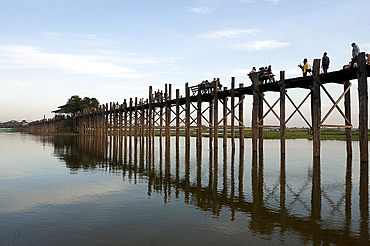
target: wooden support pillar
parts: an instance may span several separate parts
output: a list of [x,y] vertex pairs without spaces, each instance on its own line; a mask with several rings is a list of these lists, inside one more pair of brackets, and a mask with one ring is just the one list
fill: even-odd
[[113,106],[112,102],[110,102],[109,117],[109,129],[110,127],[109,131],[109,135],[112,136],[113,133],[112,132],[114,126],[113,123]]
[[148,137],[147,141],[149,142],[148,146],[148,150],[147,151],[149,154],[149,164],[151,167],[151,157],[152,141],[151,143],[152,137],[152,113],[153,115],[152,108],[152,103],[154,99],[153,95],[152,94],[152,86],[149,86],[149,90],[148,115],[148,123],[147,129],[148,127],[148,134],[147,132]]
[[258,121],[262,125],[258,126],[258,135],[259,148],[260,150],[263,149],[264,131],[263,123],[264,125],[263,118],[263,103],[264,93],[261,93],[260,97],[259,98],[259,104],[258,117]]
[[125,98],[124,101],[124,132],[125,142],[126,144],[127,134],[127,103]]
[[132,132],[132,110],[133,104],[132,106],[133,102],[131,97],[129,103],[129,133],[130,138],[129,140],[131,144]]
[[[223,146],[227,146],[227,122],[228,124],[227,120],[227,116],[228,112],[227,109],[228,97],[224,97],[223,114],[223,120],[224,118],[223,123],[224,127],[223,128]],[[224,87],[224,90],[227,90],[227,87]]]
[[[352,123],[351,116],[351,103],[350,88],[345,95],[344,99],[345,115],[348,120]],[[352,129],[350,128],[345,128],[346,140],[347,157],[348,156],[352,156]],[[350,83],[348,80],[344,82],[344,91],[346,91],[350,85]],[[352,124],[349,124],[345,119],[345,124],[346,126],[350,126]]]
[[258,120],[258,113],[259,109],[260,97],[259,90],[260,92],[258,74],[256,73],[252,73],[253,91],[253,98],[252,117],[252,150],[253,152],[257,152],[257,148],[258,128],[258,124],[257,126]]
[[320,142],[321,138],[320,137],[321,133],[320,129],[321,113],[321,106],[320,83],[320,79],[319,75],[320,65],[320,59],[315,59],[313,65],[312,77],[311,106],[312,129],[313,141],[313,157],[315,158],[320,157]]
[[211,151],[213,148],[213,101],[210,101],[209,106],[209,120],[210,124],[209,129],[209,150]]
[[108,103],[106,103],[105,119],[105,135],[108,136],[109,132],[109,115],[110,109]]
[[358,66],[357,70],[358,84],[358,89],[359,111],[359,135],[360,157],[360,162],[368,162],[368,95],[367,74],[367,70],[365,60],[365,53],[361,52],[358,56]]
[[179,131],[180,129],[179,130],[180,124],[180,110],[179,99],[180,101],[179,94],[179,89],[176,89],[176,146],[180,145],[179,144]]
[[165,84],[165,120],[166,126],[165,130],[166,140],[166,148],[170,141],[170,114],[171,114],[169,101],[170,101],[169,95],[169,91],[167,89],[167,84]]
[[188,83],[187,81],[185,85],[186,104],[186,114],[185,123],[186,131],[185,129],[186,144],[187,146],[190,145],[190,93]]
[[257,152],[257,148],[258,128],[258,124],[257,126],[258,120],[258,116],[260,99],[259,88],[259,80],[258,75],[257,73],[253,73],[251,74],[253,85],[253,98],[252,117],[252,150],[253,152]]
[[232,77],[231,80],[231,137],[232,149],[235,149],[235,77]]
[[198,93],[197,110],[197,123],[198,127],[197,132],[197,148],[202,145],[202,112],[201,107],[202,103],[201,92],[201,86],[199,83],[198,88]]
[[135,119],[134,120],[134,127],[135,125],[134,130],[135,144],[135,146],[137,141],[138,135],[138,100],[136,96],[135,98],[134,115]]
[[167,114],[166,112],[167,120],[166,120],[168,123],[168,143],[170,142],[171,132],[171,124],[170,126],[171,120],[171,102],[170,102],[172,99],[172,86],[173,85],[169,84],[168,92],[167,107]]
[[218,148],[218,81],[216,80],[214,80],[214,89],[213,87],[214,93],[214,97],[213,101],[214,101],[213,105],[214,117],[214,148]]
[[122,113],[123,115],[122,105],[119,105],[119,129],[118,133],[119,131],[119,136],[122,137],[123,125],[122,126],[123,122],[123,117]]
[[286,114],[285,116],[285,71],[280,71],[280,79],[279,83],[280,89],[280,146],[281,154],[284,155],[285,155],[286,151],[285,142],[286,126],[285,121]]
[[[245,96],[244,95],[240,95],[239,98],[239,131],[240,147],[244,147],[244,113],[243,111],[244,107],[243,108],[244,100]],[[240,85],[239,83],[239,88],[243,88],[244,86],[244,84],[242,82]]]

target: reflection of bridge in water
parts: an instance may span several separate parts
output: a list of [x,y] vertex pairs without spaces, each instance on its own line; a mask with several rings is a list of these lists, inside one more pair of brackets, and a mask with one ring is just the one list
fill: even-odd
[[[151,141],[152,146],[135,138],[109,137],[92,137],[82,135],[68,138],[55,136],[53,142],[56,156],[64,160],[67,166],[72,172],[83,169],[101,168],[108,172],[122,172],[124,178],[136,183],[140,180],[146,180],[148,187],[148,195],[155,193],[162,193],[164,197],[164,202],[170,202],[171,198],[179,199],[182,193],[184,198],[184,202],[195,206],[204,211],[208,211],[217,217],[223,208],[227,208],[230,212],[231,220],[237,219],[236,213],[244,213],[250,216],[248,228],[253,232],[265,236],[269,236],[277,232],[283,242],[287,233],[297,233],[307,244],[322,245],[369,245],[369,225],[368,187],[366,166],[361,164],[359,191],[359,229],[354,228],[354,197],[352,185],[352,158],[348,157],[347,162],[344,188],[335,191],[341,193],[340,198],[336,203],[331,198],[332,192],[321,186],[320,158],[313,158],[313,171],[308,173],[306,180],[302,180],[298,185],[288,181],[286,176],[285,157],[281,157],[279,176],[273,184],[271,180],[265,180],[264,169],[263,151],[252,154],[251,167],[251,195],[246,192],[245,168],[248,161],[244,160],[244,147],[237,154],[235,149],[231,149],[231,155],[226,147],[220,150],[211,148],[208,156],[202,155],[202,149],[197,147],[195,158],[191,158],[190,147],[181,148],[179,143],[172,147],[158,137]],[[322,211],[324,201],[330,208],[329,214],[338,214],[342,216],[340,226]],[[295,206],[299,206],[304,209],[297,214]],[[304,195],[310,192],[310,199]]]

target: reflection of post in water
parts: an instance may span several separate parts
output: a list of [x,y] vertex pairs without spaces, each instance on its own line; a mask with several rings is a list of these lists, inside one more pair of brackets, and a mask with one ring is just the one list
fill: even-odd
[[123,159],[122,153],[123,147],[123,139],[122,135],[120,135],[119,140],[119,164],[122,165]]
[[214,166],[213,171],[214,169],[213,184],[213,213],[217,215],[219,215],[218,204],[218,197],[217,193],[218,183],[218,148],[214,148]]
[[165,171],[164,188],[164,194],[165,192],[164,200],[166,204],[167,202],[167,198],[171,196],[171,181],[170,164],[170,147],[169,143],[170,142],[166,143],[165,154]]
[[136,177],[137,171],[137,160],[138,162],[137,157],[137,140],[136,136],[134,136],[135,140],[133,141],[135,142],[134,147],[134,182],[136,185],[137,181],[137,175]]
[[281,231],[281,235],[283,235],[285,231],[286,227],[286,203],[285,205],[286,199],[286,173],[285,158],[285,154],[281,154],[281,158],[280,175],[280,217]]
[[[259,158],[258,175],[258,197],[259,201],[258,203],[261,208],[263,205],[263,193],[264,175],[264,167],[263,150],[263,146],[262,149],[260,144],[259,154]],[[263,142],[263,137],[262,139]],[[259,139],[260,140],[261,142],[261,139]]]
[[222,197],[226,199],[227,197],[227,192],[228,188],[227,183],[227,146],[223,146],[223,184]]
[[234,206],[235,188],[235,180],[234,176],[235,166],[235,150],[233,147],[232,151],[231,160],[231,178],[230,176],[231,182],[230,186],[231,188],[230,194],[231,208],[231,220],[234,221],[235,219],[235,210]]
[[320,223],[319,223],[321,216],[321,177],[320,162],[320,158],[315,157],[317,158],[313,158],[313,168],[312,187],[311,208],[311,217],[312,221],[314,238],[313,239],[314,245],[320,245],[321,241],[320,234]]
[[369,200],[368,191],[368,174],[369,176],[368,167],[368,162],[360,162],[360,192],[359,196],[361,221],[360,222],[360,245],[369,245],[369,227],[368,223],[369,219],[369,209],[368,198]]
[[[162,186],[163,182],[162,177],[163,179],[163,159],[162,146],[160,142],[159,157],[159,190],[162,191]],[[161,143],[161,138],[159,140]]]
[[[209,150],[209,179],[208,177],[209,182],[208,186],[209,188],[213,187],[213,152],[211,147]],[[211,138],[208,139],[211,141]]]
[[244,147],[242,147],[240,148],[239,167],[239,180],[238,191],[239,203],[243,202],[244,200],[244,195],[243,188],[244,190],[243,184],[244,166]]
[[259,201],[260,201],[259,197],[258,186],[258,167],[257,152],[253,151],[252,154],[252,187],[253,207],[252,218],[251,225],[252,223],[252,228],[258,228],[259,226],[259,206],[260,208]]
[[186,144],[185,147],[185,202],[188,203],[189,201],[190,183],[190,145]]
[[115,134],[113,137],[113,156],[112,160],[115,165],[117,163],[118,151],[117,153],[118,149],[118,138]]
[[177,140],[176,145],[176,168],[175,173],[176,171],[175,177],[176,175],[175,179],[175,183],[176,191],[175,195],[177,200],[179,197],[179,145]]
[[201,171],[202,165],[201,167],[202,161],[202,149],[200,145],[198,145],[197,148],[197,182],[197,203],[200,204],[201,200],[201,195],[200,197],[201,191],[202,184],[201,183],[202,179],[201,175]]
[[345,197],[345,231],[347,235],[349,235],[351,227],[351,210],[352,204],[351,200],[352,194],[352,156],[347,154],[346,178]]

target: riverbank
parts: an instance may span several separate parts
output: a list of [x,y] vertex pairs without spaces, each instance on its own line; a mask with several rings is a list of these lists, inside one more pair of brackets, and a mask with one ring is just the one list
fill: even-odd
[[[330,130],[321,130],[321,140],[346,140],[345,131],[341,130],[332,129]],[[287,130],[285,136],[286,139],[307,139],[312,140],[312,135],[310,135],[308,129],[295,129],[293,130]],[[277,130],[265,130],[263,135],[265,139],[280,139],[280,132]],[[75,132],[63,132],[59,131],[57,132],[52,132],[45,135],[80,135]],[[352,141],[358,141],[359,137],[358,130],[352,130]],[[244,129],[244,138],[252,138],[252,133],[250,129]],[[209,137],[209,130],[202,130],[202,137]],[[190,132],[191,137],[197,137],[197,132],[193,128]],[[180,136],[185,136],[185,130],[180,130],[179,132]],[[223,138],[223,130],[219,130],[219,138]],[[171,135],[174,136],[176,135],[176,130],[171,129]],[[160,130],[155,130],[155,136],[160,136]],[[235,138],[239,138],[239,132],[237,129],[235,132]],[[231,131],[228,131],[227,137],[231,139]],[[165,137],[165,131],[163,128],[162,132],[162,136]],[[134,135],[134,130],[132,130],[132,135]],[[140,135],[140,131],[138,131],[138,135]]]

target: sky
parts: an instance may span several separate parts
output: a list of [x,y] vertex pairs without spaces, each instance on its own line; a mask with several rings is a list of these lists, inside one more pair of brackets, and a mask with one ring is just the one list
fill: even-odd
[[[325,50],[330,58],[329,72],[339,70],[351,59],[351,43],[355,41],[363,52],[370,52],[370,38],[368,14],[370,10],[369,0],[313,0],[309,1],[281,0],[123,0],[116,1],[108,0],[53,0],[0,0],[0,122],[11,120],[25,120],[30,121],[53,117],[52,111],[63,105],[73,95],[96,97],[100,103],[120,102],[131,97],[148,98],[149,88],[164,90],[164,84],[172,84],[172,90],[180,89],[180,94],[184,95],[184,84],[195,85],[206,79],[219,78],[224,86],[230,87],[231,77],[235,77],[236,84],[243,83],[246,87],[252,83],[246,74],[254,67],[271,65],[278,80],[280,71],[284,69],[286,79],[303,75],[297,65],[306,57],[311,65],[314,58],[321,58]],[[357,81],[352,81],[351,95],[353,125],[358,124]],[[298,105],[309,91],[301,89],[292,89],[287,92]],[[247,95],[244,108],[246,125],[250,125],[252,97]],[[335,100],[340,97],[344,87],[339,85],[327,85],[328,89]],[[344,120],[335,109],[326,123],[343,125]],[[322,91],[322,118],[332,105]],[[297,113],[292,119],[288,126],[307,126]],[[265,93],[270,105],[279,97],[277,93]],[[302,112],[310,120],[309,101],[302,106]],[[273,115],[266,118],[266,123],[276,125],[277,120]],[[287,105],[287,117],[293,110],[292,105]]]

